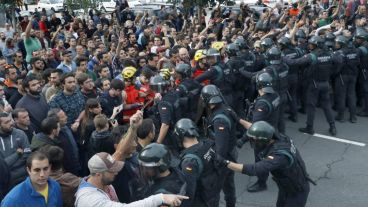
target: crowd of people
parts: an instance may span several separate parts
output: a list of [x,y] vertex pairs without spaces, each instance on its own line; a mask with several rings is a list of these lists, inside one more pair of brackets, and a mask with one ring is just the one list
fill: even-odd
[[[237,11],[218,5],[209,11],[209,22],[205,19],[206,11],[201,11],[202,16],[193,15],[198,8],[180,11],[163,7],[156,15],[148,11],[141,13],[130,10],[126,1],[117,3],[116,11],[108,19],[104,13],[92,10],[86,20],[74,16],[67,12],[62,12],[60,17],[36,11],[30,16],[20,16],[16,28],[6,23],[4,32],[0,32],[0,186],[1,206],[177,206],[214,207],[219,205],[221,190],[227,207],[235,207],[236,201],[234,171],[258,177],[258,181],[246,188],[250,192],[266,191],[269,172],[279,187],[277,206],[306,206],[310,183],[314,183],[309,177],[304,163],[286,129],[287,121],[298,122],[299,113],[307,114],[306,126],[299,129],[301,133],[314,134],[314,120],[316,109],[319,105],[323,109],[332,137],[338,134],[334,121],[357,123],[357,116],[368,117],[368,85],[367,74],[368,58],[367,1],[332,1],[312,0],[289,4],[277,3],[273,8],[258,2],[264,9],[259,12],[242,3]],[[247,141],[254,148],[255,164],[237,164],[237,152]]]

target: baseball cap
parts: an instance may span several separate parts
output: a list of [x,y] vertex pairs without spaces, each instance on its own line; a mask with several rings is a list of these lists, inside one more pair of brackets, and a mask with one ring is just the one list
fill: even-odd
[[88,162],[88,167],[91,173],[99,173],[108,171],[111,172],[116,173],[120,171],[123,167],[124,166],[124,162],[115,160],[111,155],[105,152],[100,152],[91,157],[89,161]]
[[69,50],[66,50],[62,52],[62,54],[63,56],[69,54],[71,54],[73,52]]

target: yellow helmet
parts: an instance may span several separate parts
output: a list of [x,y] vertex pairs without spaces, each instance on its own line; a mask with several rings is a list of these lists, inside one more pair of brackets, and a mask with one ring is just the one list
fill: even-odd
[[124,79],[128,79],[133,78],[135,74],[137,71],[138,70],[134,67],[130,66],[129,67],[125,67],[122,72],[122,75]]
[[219,51],[225,46],[224,42],[220,41],[216,42],[213,42],[211,46],[211,48],[213,48],[219,50]]
[[195,54],[194,59],[196,61],[198,61],[206,57],[206,50],[197,50]]
[[170,80],[171,74],[171,73],[170,69],[166,68],[164,68],[160,70],[160,76],[161,76],[166,80]]

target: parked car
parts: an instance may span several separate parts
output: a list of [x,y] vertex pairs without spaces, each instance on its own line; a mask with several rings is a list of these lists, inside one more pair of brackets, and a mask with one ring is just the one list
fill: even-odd
[[108,12],[113,12],[115,10],[116,6],[116,1],[114,0],[100,0],[97,7],[98,10],[105,13]]
[[43,8],[45,8],[47,12],[48,11],[50,10],[54,12],[59,12],[64,10],[64,1],[62,0],[40,0],[38,3],[37,7],[40,11]]

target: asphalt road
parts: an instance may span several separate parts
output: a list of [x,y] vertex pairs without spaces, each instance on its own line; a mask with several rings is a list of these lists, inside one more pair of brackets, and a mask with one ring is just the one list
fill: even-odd
[[[299,114],[299,123],[286,122],[288,136],[292,137],[304,160],[311,178],[317,182],[317,186],[312,185],[307,204],[308,207],[363,207],[368,205],[368,195],[367,191],[368,181],[368,166],[367,162],[368,154],[368,148],[352,144],[348,144],[305,134],[298,132],[298,127],[304,127],[306,116]],[[275,206],[278,188],[270,176],[268,182],[268,190],[263,192],[255,193],[247,193],[246,187],[256,181],[256,177],[251,177],[241,174],[236,174],[235,180],[237,197],[237,207],[270,207]],[[358,117],[358,123],[354,124],[347,121],[344,123],[336,123],[338,133],[336,137],[366,144],[368,144],[368,118]],[[318,109],[316,113],[315,126],[315,133],[321,134],[329,136],[327,123],[322,110]],[[241,163],[250,163],[254,162],[254,154],[248,143],[239,151],[239,157],[238,161]],[[225,206],[223,199],[220,206]]]

